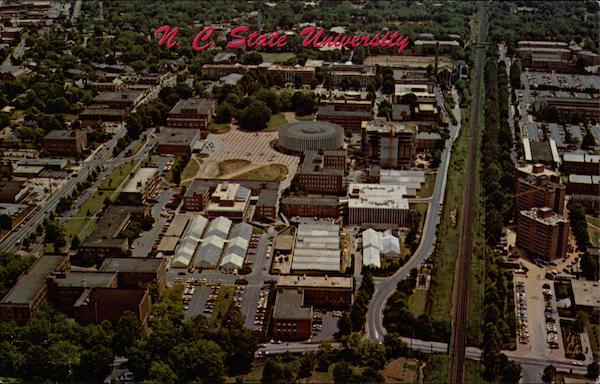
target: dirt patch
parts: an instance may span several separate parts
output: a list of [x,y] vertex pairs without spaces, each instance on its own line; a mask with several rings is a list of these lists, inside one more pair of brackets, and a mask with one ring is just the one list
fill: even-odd
[[225,160],[219,163],[218,167],[219,171],[219,176],[222,176],[242,170],[244,168],[250,166],[251,162],[247,160],[235,159]]
[[402,358],[393,359],[383,370],[384,383],[417,383],[419,365],[417,360]]
[[217,178],[219,175],[219,164],[213,161],[207,161],[203,163],[202,163],[199,171],[196,176],[198,178]]
[[254,169],[247,172],[239,175],[238,178],[241,179],[251,180],[280,181],[285,179],[288,173],[288,169],[284,165],[278,164],[271,164]]

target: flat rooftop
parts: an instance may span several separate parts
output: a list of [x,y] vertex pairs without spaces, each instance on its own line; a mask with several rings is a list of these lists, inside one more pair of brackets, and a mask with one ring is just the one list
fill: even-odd
[[57,278],[56,281],[59,286],[64,287],[82,287],[86,288],[101,287],[109,287],[116,282],[117,276],[115,272],[97,272],[71,271],[63,278]]
[[136,193],[142,191],[154,176],[158,175],[158,168],[150,167],[143,167],[138,169],[134,175],[125,186],[122,192],[129,193]]
[[368,132],[387,133],[416,133],[417,129],[417,126],[413,124],[406,124],[398,122],[392,121],[388,121],[381,119],[375,120],[362,122],[362,129]]
[[407,188],[403,185],[391,185],[371,184],[351,183],[348,189],[350,196],[348,203],[348,208],[367,208],[390,209],[409,209],[409,203],[405,196],[407,195]]
[[1,300],[0,304],[28,304],[46,284],[46,277],[58,268],[61,264],[65,262],[65,258],[62,256],[44,255],[37,259],[29,269],[21,275],[13,287]]
[[600,284],[596,281],[575,280],[571,280],[572,287],[575,304],[579,306],[600,307]]
[[158,258],[149,258],[129,257],[127,258],[113,258],[105,260],[101,266],[101,270],[106,272],[147,273],[155,273],[160,269],[164,262],[164,259]]
[[157,139],[160,146],[161,145],[192,145],[195,140],[199,137],[199,131],[197,130],[170,128],[162,127]]
[[191,99],[182,100],[178,101],[176,105],[171,109],[170,114],[192,113],[204,115],[208,115],[211,109],[212,109],[216,102],[212,100],[200,98],[189,98]]
[[345,277],[335,276],[336,277],[323,276],[288,275],[280,275],[277,281],[277,287],[287,288],[291,287],[310,288],[330,288],[353,289],[353,284],[352,277]]
[[274,319],[312,320],[312,307],[308,306],[307,307],[303,306],[303,293],[292,290],[286,290],[277,293],[273,315]]

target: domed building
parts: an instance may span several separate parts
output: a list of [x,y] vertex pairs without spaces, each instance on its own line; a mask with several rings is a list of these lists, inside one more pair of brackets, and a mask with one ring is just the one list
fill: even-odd
[[283,150],[295,153],[300,153],[309,150],[336,150],[343,146],[344,140],[344,129],[339,125],[331,123],[319,121],[302,121],[288,124],[280,128],[278,135],[278,146]]

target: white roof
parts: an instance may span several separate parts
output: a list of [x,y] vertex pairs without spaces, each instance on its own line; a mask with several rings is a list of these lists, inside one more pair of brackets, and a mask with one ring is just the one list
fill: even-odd
[[409,203],[405,196],[407,195],[407,189],[405,185],[389,185],[373,184],[351,183],[348,190],[351,195],[355,196],[354,191],[358,191],[358,197],[349,197],[348,204],[348,208],[366,208],[389,209],[396,209],[409,210]]
[[194,261],[194,266],[198,267],[213,266],[217,265],[224,247],[225,241],[224,239],[216,235],[212,235],[202,241],[202,244],[198,250],[196,257]]
[[200,240],[208,221],[204,216],[195,216],[192,220],[174,256],[171,263],[171,267],[176,268],[187,268],[191,261],[194,255],[194,253]]
[[225,217],[221,216],[212,220],[207,230],[206,236],[209,237],[215,235],[220,237],[226,239],[232,225],[232,221]]
[[236,254],[229,254],[224,256],[219,266],[223,269],[238,269],[242,268],[244,260],[244,258]]
[[370,266],[378,268],[382,267],[381,266],[381,260],[379,251],[374,247],[363,248],[363,266]]

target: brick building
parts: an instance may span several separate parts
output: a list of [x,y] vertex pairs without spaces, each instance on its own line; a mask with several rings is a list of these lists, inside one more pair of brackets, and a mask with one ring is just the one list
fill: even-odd
[[369,102],[368,107],[363,107],[359,110],[356,106],[349,104],[331,104],[319,107],[316,114],[316,120],[328,122],[340,125],[348,132],[359,133],[361,130],[362,122],[372,120],[372,107]]
[[157,136],[158,146],[158,150],[160,154],[171,154],[177,156],[187,152],[191,152],[194,144],[200,137],[200,132],[197,130],[174,128],[162,128]]
[[303,299],[302,304],[306,306],[310,305],[315,307],[324,308],[347,308],[352,304],[353,294],[353,281],[352,277],[341,277],[294,275],[280,275],[278,279],[276,287],[279,292],[290,290],[303,293]]
[[151,288],[156,287],[159,297],[166,287],[166,260],[162,258],[111,258],[105,260],[100,268],[101,271],[109,273],[117,273],[118,287],[131,289],[136,288]]
[[[340,163],[339,156],[336,154],[340,151],[328,152],[329,158],[328,164],[336,166],[334,167],[328,167],[325,162],[325,156],[324,152],[310,150],[304,152],[304,159],[296,175],[296,181],[300,189],[308,193],[315,193],[336,194],[341,193],[345,190],[344,173],[344,169],[339,169]],[[345,165],[345,155],[343,160]]]
[[287,197],[282,199],[281,204],[281,211],[288,217],[300,216],[301,217],[324,217],[339,218],[340,214],[339,197],[331,196],[308,196],[306,197]]
[[578,153],[571,152],[567,153],[564,153],[561,168],[564,173],[569,174],[588,175],[595,176],[600,175],[600,155],[594,155],[587,153]]
[[550,207],[555,212],[562,214],[564,210],[564,205],[566,188],[564,184],[561,185],[559,177],[550,177],[544,174],[540,168],[535,168],[534,172],[539,172],[516,179],[515,192],[515,208],[518,217],[521,211],[536,208]]
[[83,130],[52,130],[43,137],[42,147],[45,152],[51,154],[76,155],[81,153],[87,147],[87,133]]
[[408,169],[414,165],[416,150],[415,138],[417,129],[415,125],[382,120],[382,118],[367,122],[363,122],[362,129],[362,150],[365,157],[365,161],[371,164],[376,164],[386,168],[399,169]]
[[0,183],[0,203],[17,203],[27,194],[28,190],[25,186],[25,184],[23,181],[9,180],[2,180]]
[[103,288],[91,288],[85,290],[78,299],[74,305],[74,316],[77,322],[84,324],[98,324],[105,320],[115,322],[127,312],[132,312],[143,325],[147,326],[151,308],[151,302],[149,293],[147,289],[125,289]]
[[[218,184],[222,183],[226,180],[220,179],[195,179],[188,187],[183,197],[184,204],[183,208],[188,211],[203,211],[207,206],[210,200],[210,196],[216,188]],[[237,179],[228,179],[228,183],[238,184],[250,190],[251,196],[258,196],[263,189],[270,189],[279,190],[280,181],[249,180]]]
[[48,302],[46,278],[53,273],[61,273],[65,271],[69,268],[69,259],[63,256],[43,255],[36,260],[26,271],[21,274],[13,286],[0,301],[0,321],[14,321],[20,324],[27,322],[41,306]]
[[167,120],[167,126],[173,128],[200,129],[206,128],[207,125],[213,115],[216,102],[213,100],[197,98],[191,98],[186,100],[181,100],[170,110]]
[[568,236],[569,228],[568,221],[561,215],[554,213],[550,207],[547,207],[521,211],[518,221],[516,246],[521,249],[536,257],[546,260],[552,260],[565,257],[568,245]]
[[277,217],[278,206],[279,196],[277,190],[269,189],[265,189],[260,192],[256,205],[253,217],[254,221],[261,221],[267,218],[275,220]]
[[303,292],[294,290],[284,290],[277,293],[274,309],[272,317],[273,323],[272,327],[273,333],[273,337],[278,340],[300,341],[310,339],[312,332],[312,322],[313,312],[312,307],[303,304]]
[[152,167],[142,167],[137,170],[123,188],[118,198],[120,203],[130,205],[136,205],[144,204],[154,192],[159,182],[159,172],[158,168]]
[[102,108],[113,109],[121,109],[129,111],[135,107],[140,102],[143,97],[143,92],[131,90],[122,90],[124,91],[108,92],[101,92],[92,100],[92,105],[102,106]]

